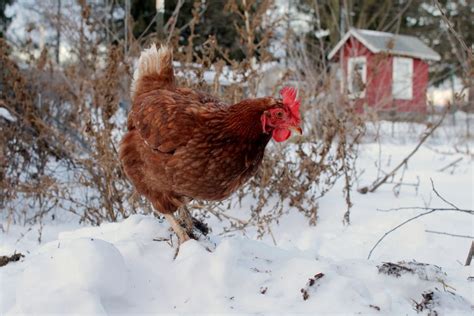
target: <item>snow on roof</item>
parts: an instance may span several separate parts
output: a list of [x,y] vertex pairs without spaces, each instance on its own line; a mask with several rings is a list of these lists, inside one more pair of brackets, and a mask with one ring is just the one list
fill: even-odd
[[413,57],[428,60],[433,60],[437,61],[441,59],[440,55],[433,50],[416,37],[412,36],[395,34],[391,33],[368,30],[351,28],[331,51],[328,55],[328,59],[332,59],[337,52],[351,36],[355,37],[358,40],[373,53],[386,52],[393,54]]

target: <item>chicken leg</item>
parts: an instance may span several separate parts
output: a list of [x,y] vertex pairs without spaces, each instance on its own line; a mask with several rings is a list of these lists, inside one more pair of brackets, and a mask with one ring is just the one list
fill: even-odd
[[195,239],[197,239],[194,233],[194,219],[185,205],[181,206],[183,207],[180,207],[177,213],[178,217],[178,219],[181,223],[182,227],[183,227],[190,238]]
[[207,244],[202,245],[209,251],[212,252],[211,249],[215,248],[215,244],[212,243],[206,235],[208,234],[209,230],[206,224],[192,217],[192,216],[186,206],[182,206],[175,214],[177,214],[176,218],[173,214],[163,214],[165,218],[169,223],[171,227],[176,234],[178,238],[178,244],[174,258],[176,258],[178,254],[180,246],[185,242],[191,239],[202,241],[207,241]]
[[184,228],[183,228],[173,214],[164,214],[165,219],[167,220],[173,230],[176,234],[178,238],[178,246],[176,254],[176,256],[179,249],[179,246],[185,242],[191,239]]
[[207,236],[209,232],[209,227],[203,221],[199,220],[192,216],[188,209],[186,205],[181,207],[177,213],[178,215],[178,220],[181,222],[190,238],[197,240],[201,240],[202,238]]

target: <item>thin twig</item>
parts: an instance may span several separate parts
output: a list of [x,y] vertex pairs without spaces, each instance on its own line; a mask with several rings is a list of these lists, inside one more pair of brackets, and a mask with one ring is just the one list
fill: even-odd
[[406,165],[408,161],[418,150],[421,146],[433,133],[441,124],[449,111],[450,107],[448,106],[438,122],[430,127],[425,133],[413,150],[409,154],[409,155],[404,158],[401,163],[396,166],[393,170],[385,175],[382,179],[378,179],[368,187],[359,188],[358,192],[364,194],[368,192],[373,192],[379,187],[383,184],[399,170],[402,166]]
[[268,231],[272,239],[274,246],[277,246],[277,243],[273,233],[271,229],[270,225],[268,225]]
[[459,210],[459,207],[458,207],[452,203],[448,201],[439,194],[434,185],[434,183],[432,179],[430,178],[431,183],[432,187],[432,189],[437,196],[444,202],[457,210]]
[[465,264],[465,266],[470,266],[472,259],[474,255],[474,242],[472,242],[470,248]]
[[441,17],[448,27],[448,28],[455,37],[463,49],[465,53],[469,55],[470,56],[472,56],[472,52],[469,48],[466,43],[455,29],[452,22],[449,20],[444,10],[438,0],[434,0],[435,3],[438,9],[441,13]]
[[456,206],[452,203],[448,201],[439,194],[436,190],[433,182],[431,179],[432,189],[439,198],[444,202],[453,207],[454,208],[439,208],[417,207],[404,207],[385,210],[377,210],[380,211],[390,211],[410,209],[412,210],[417,209],[428,210],[428,211],[417,215],[406,220],[394,227],[388,231],[380,238],[378,240],[375,244],[371,249],[368,255],[367,259],[370,259],[373,252],[380,243],[390,234],[399,228],[412,221],[421,217],[440,211],[451,211],[465,213],[472,215],[474,215],[474,210],[461,209]]
[[464,235],[455,234],[444,232],[428,230],[425,230],[425,232],[430,233],[442,235],[445,235],[455,237],[463,238],[474,239],[474,236]]
[[466,213],[472,215],[474,215],[474,210],[467,209],[451,208],[437,208],[425,207],[416,206],[412,207],[403,207],[387,209],[377,209],[377,211],[383,212],[387,212],[403,210],[431,210],[435,209],[438,211],[456,211]]
[[137,41],[140,41],[145,35],[148,31],[156,22],[157,16],[158,16],[158,12],[157,11],[153,17],[152,17],[151,21],[139,36],[138,35]]
[[166,43],[169,44],[172,38],[176,25],[180,11],[181,8],[184,3],[184,1],[182,0],[178,0],[178,2],[172,15],[167,22],[164,28],[168,31],[168,35]]
[[367,259],[370,259],[372,254],[375,249],[389,234],[406,224],[416,219],[421,217],[432,213],[438,211],[437,209],[433,209],[429,211],[424,213],[418,214],[418,215],[407,220],[396,226],[384,234],[376,243],[372,248],[369,253]]
[[438,172],[442,172],[450,167],[455,165],[459,162],[463,160],[463,157],[461,157],[452,162],[442,168],[438,170]]
[[217,217],[220,221],[222,216],[223,217],[231,221],[233,221],[237,222],[242,225],[246,225],[250,222],[232,216],[227,214],[224,212],[223,211],[219,212],[214,211],[212,208],[207,208],[206,211]]

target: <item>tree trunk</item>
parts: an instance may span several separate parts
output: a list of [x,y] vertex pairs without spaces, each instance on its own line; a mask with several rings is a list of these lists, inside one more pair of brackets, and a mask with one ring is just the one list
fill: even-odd
[[156,12],[157,10],[156,19],[156,31],[157,37],[160,42],[164,40],[165,36],[164,31],[164,16],[165,4],[165,0],[156,0]]

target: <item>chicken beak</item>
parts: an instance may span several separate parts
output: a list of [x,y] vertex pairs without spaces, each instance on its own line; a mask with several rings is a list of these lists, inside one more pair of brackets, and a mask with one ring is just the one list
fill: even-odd
[[290,130],[300,135],[302,135],[302,129],[300,127],[296,126],[293,126],[289,127]]

